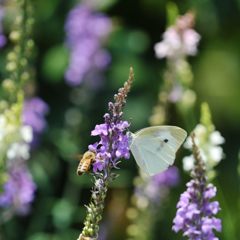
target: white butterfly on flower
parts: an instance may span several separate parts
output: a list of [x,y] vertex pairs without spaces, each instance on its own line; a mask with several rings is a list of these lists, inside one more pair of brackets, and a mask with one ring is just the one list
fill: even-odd
[[173,164],[175,159],[176,153],[179,148],[184,141],[187,135],[186,131],[178,127],[174,126],[155,126],[142,129],[135,133],[131,133],[132,139],[130,144],[130,148],[135,159],[142,171],[151,176],[164,171],[171,165]]

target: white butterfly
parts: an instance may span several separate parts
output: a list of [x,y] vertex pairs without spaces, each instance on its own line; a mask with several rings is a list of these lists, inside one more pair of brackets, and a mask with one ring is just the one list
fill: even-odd
[[142,129],[135,133],[131,133],[132,139],[130,148],[135,159],[142,171],[151,176],[164,171],[171,165],[174,163],[176,152],[179,148],[185,139],[187,135],[186,131],[178,127],[174,126],[155,126]]

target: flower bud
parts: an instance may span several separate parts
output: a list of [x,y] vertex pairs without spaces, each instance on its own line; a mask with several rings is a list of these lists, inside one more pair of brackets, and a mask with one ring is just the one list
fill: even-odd
[[4,89],[5,90],[9,92],[13,92],[15,88],[15,86],[14,82],[10,79],[5,79],[2,84],[2,85]]
[[10,61],[16,61],[17,57],[15,52],[12,51],[8,53],[7,56],[7,60]]
[[15,62],[11,61],[13,62],[8,62],[6,66],[6,70],[10,72],[15,71],[17,69],[17,65],[16,62]]
[[19,31],[12,31],[10,34],[10,39],[14,42],[18,42],[20,39],[21,35]]

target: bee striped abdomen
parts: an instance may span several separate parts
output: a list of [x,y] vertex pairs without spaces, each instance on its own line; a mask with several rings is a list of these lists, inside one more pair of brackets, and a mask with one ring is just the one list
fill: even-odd
[[82,175],[84,173],[89,171],[91,165],[91,161],[87,160],[83,161],[81,160],[79,164],[77,169],[77,173],[78,175]]
[[86,152],[85,152],[82,158],[79,163],[77,170],[77,175],[82,175],[84,173],[88,172],[90,170],[92,162],[95,160],[95,153],[91,152],[92,151],[88,151]]

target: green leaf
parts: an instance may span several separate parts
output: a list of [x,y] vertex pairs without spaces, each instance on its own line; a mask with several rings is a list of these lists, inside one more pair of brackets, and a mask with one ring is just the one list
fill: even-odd
[[168,2],[167,5],[167,25],[170,26],[175,24],[176,20],[179,15],[179,11],[177,5],[173,2]]

